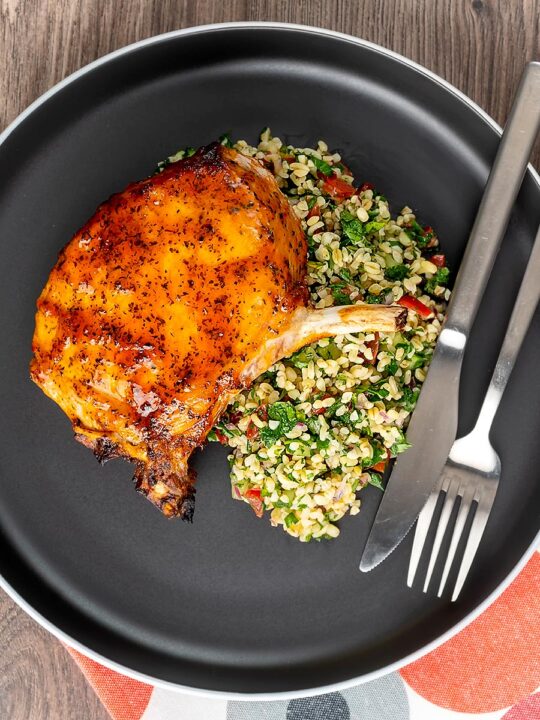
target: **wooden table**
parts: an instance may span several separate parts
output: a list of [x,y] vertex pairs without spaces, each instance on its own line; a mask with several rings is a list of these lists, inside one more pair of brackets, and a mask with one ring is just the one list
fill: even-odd
[[[232,0],[216,2],[209,0],[86,0],[80,3],[73,0],[3,0],[0,6],[0,56],[4,62],[0,79],[0,129],[14,119],[31,101],[74,70],[108,52],[136,40],[178,28],[207,23],[241,20],[271,20],[322,26],[363,37],[398,52],[430,68],[469,95],[499,122],[503,124],[523,65],[527,60],[540,58],[540,0],[285,0]],[[0,593],[0,717],[9,720],[59,720],[66,718],[81,720],[105,720],[108,716],[80,672],[59,642],[23,613],[6,595]],[[540,164],[540,143],[533,157],[537,168]]]

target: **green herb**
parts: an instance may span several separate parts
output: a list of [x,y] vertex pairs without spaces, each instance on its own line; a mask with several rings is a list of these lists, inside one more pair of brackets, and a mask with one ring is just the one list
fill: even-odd
[[415,353],[412,357],[409,362],[409,368],[411,371],[421,367],[426,363],[426,356],[422,353]]
[[223,134],[219,137],[219,140],[220,144],[226,147],[230,148],[234,145],[230,137],[230,133],[228,132]]
[[320,424],[319,419],[315,416],[307,418],[306,423],[311,434],[318,437],[320,430]]
[[215,430],[217,430],[227,437],[230,438],[237,436],[241,434],[241,432],[238,428],[234,427],[234,430],[226,426],[225,422],[218,422],[214,427]]
[[409,273],[409,269],[407,265],[403,264],[397,264],[391,267],[387,267],[385,270],[385,277],[389,280],[400,281],[408,277]]
[[156,168],[155,173],[160,173],[169,165],[185,158],[190,157],[196,153],[196,149],[190,146],[181,149],[174,154],[170,156],[165,160],[159,162]]
[[313,195],[307,200],[307,204],[308,210],[310,210],[314,207],[317,202],[317,197],[314,195]]
[[337,360],[342,355],[341,351],[337,346],[333,340],[330,340],[327,345],[318,348],[318,353],[322,358],[326,360],[330,359]]
[[411,343],[404,341],[406,342],[400,342],[395,345],[396,350],[400,348],[403,348],[405,357],[407,355],[408,355],[412,348],[412,347]]
[[380,302],[380,296],[373,294],[369,293],[365,295],[363,299],[365,303],[370,304],[379,304]]
[[295,512],[291,512],[285,517],[284,521],[288,529],[291,525],[295,524],[297,521],[296,513]]
[[322,173],[327,176],[333,175],[333,168],[326,162],[320,159],[315,156],[310,156],[316,168]]
[[342,268],[337,271],[338,276],[343,280],[349,283],[352,281],[352,276],[350,271],[346,268]]
[[295,353],[286,361],[295,367],[299,368],[303,368],[308,366],[309,362],[317,360],[317,354],[313,348],[309,346],[305,346],[304,348]]
[[411,239],[415,241],[420,248],[427,246],[434,234],[426,233],[416,220],[412,220],[408,228],[404,229]]
[[416,404],[419,392],[418,388],[413,389],[405,386],[402,390],[402,396],[399,401],[399,402],[405,410],[409,412],[413,410]]
[[369,484],[379,489],[379,490],[384,491],[384,487],[382,483],[382,480],[380,475],[376,473],[368,473],[369,476],[368,481]]
[[326,418],[326,419],[330,419],[334,418],[337,411],[342,405],[341,401],[338,399],[336,399],[333,404],[326,409],[324,414]]
[[371,461],[371,465],[375,465],[382,461],[387,459],[387,454],[386,449],[382,444],[372,443],[373,454]]
[[411,444],[406,441],[405,437],[402,433],[400,439],[393,444],[390,449],[392,457],[396,457],[396,456],[410,448]]
[[297,416],[294,406],[289,402],[278,401],[268,407],[268,418],[279,424],[273,429],[267,426],[260,429],[259,436],[264,444],[269,447],[277,441],[281,437],[292,430],[295,426],[297,422]]
[[330,441],[329,439],[321,440],[319,437],[316,441],[317,450],[326,449],[329,447]]
[[207,436],[207,440],[210,441],[218,441],[218,439],[217,437],[214,429],[212,429],[208,434]]
[[364,228],[366,234],[368,234],[379,231],[381,229],[387,224],[387,221],[371,221],[366,223]]
[[387,366],[387,370],[388,374],[393,375],[398,371],[399,366],[396,360],[394,358]]
[[343,233],[348,240],[353,244],[362,244],[365,239],[365,227],[361,221],[351,213],[347,211],[343,211],[340,217],[340,221]]
[[447,284],[449,279],[450,272],[447,267],[442,267],[444,268],[439,268],[432,278],[428,279],[425,283],[425,291],[430,294],[434,294],[434,292],[437,286],[443,286]]
[[330,284],[330,288],[336,305],[349,305],[351,302],[350,298],[350,294],[345,290],[349,288],[348,283],[340,282]]
[[372,402],[388,397],[388,391],[381,387],[373,386],[363,391],[367,399]]
[[278,500],[271,504],[276,508],[286,508],[290,507],[290,502],[283,502],[282,500]]

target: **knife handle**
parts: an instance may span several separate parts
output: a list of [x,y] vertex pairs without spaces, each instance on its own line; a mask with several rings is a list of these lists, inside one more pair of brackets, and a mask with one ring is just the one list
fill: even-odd
[[473,323],[509,220],[510,215],[524,176],[533,145],[540,127],[540,62],[531,62],[525,68],[504,133],[495,158],[459,270],[447,312],[446,326],[461,333],[467,338]]

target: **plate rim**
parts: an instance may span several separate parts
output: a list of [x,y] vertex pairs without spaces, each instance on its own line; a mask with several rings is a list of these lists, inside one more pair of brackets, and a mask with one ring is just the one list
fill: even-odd
[[[195,688],[154,677],[130,668],[107,658],[78,641],[40,613],[12,587],[0,573],[0,586],[17,605],[41,626],[66,645],[104,666],[125,676],[161,689],[213,699],[256,701],[282,700],[307,697],[349,688],[374,680],[399,669],[419,659],[443,644],[469,625],[495,601],[513,581],[525,566],[536,550],[540,551],[540,527],[533,541],[509,574],[477,607],[441,635],[412,653],[388,665],[361,676],[334,683],[301,690],[275,692],[247,693]],[[320,27],[300,24],[268,21],[239,21],[198,25],[166,32],[128,44],[102,56],[78,69],[54,85],[39,96],[16,117],[0,134],[0,147],[24,120],[61,90],[97,68],[117,58],[142,48],[170,39],[190,35],[234,29],[269,29],[285,31],[294,31],[328,37],[358,45],[400,62],[441,86],[476,113],[500,136],[503,129],[489,114],[463,92],[434,72],[396,52],[377,44],[352,35]],[[529,162],[527,169],[540,191],[540,176]]]

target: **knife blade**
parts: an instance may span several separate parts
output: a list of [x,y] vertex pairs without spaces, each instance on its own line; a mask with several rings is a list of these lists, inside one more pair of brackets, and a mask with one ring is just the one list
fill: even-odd
[[361,559],[360,570],[366,573],[379,565],[400,543],[413,525],[439,477],[457,433],[460,374],[465,347],[514,205],[540,125],[540,62],[531,62],[525,68],[485,189],[456,280],[444,325],[436,346],[425,381],[407,431],[407,440],[413,446],[397,459],[387,485]]

